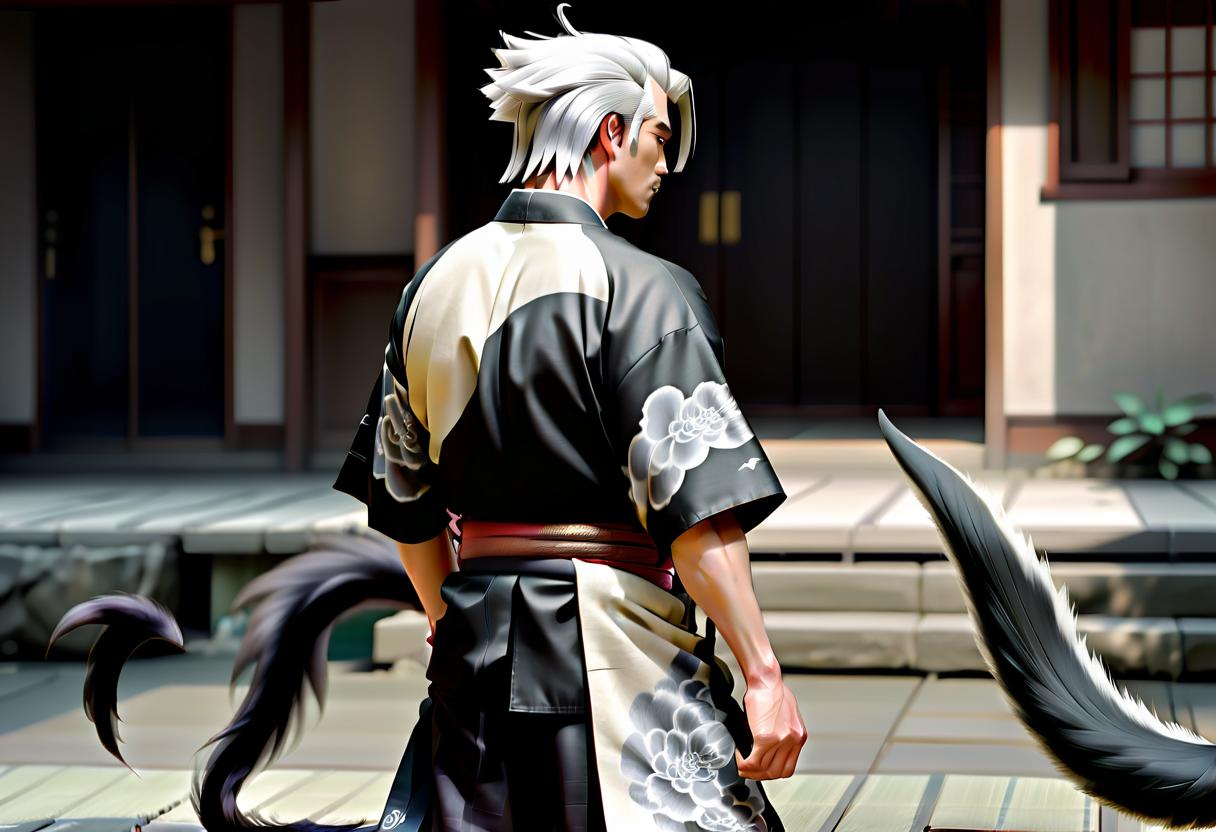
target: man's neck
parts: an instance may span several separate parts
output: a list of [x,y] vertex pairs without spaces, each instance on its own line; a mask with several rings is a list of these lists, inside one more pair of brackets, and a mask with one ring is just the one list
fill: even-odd
[[607,187],[607,176],[597,171],[594,177],[587,177],[585,170],[588,165],[584,165],[577,175],[564,179],[560,184],[556,180],[556,174],[552,169],[542,181],[539,177],[525,184],[525,189],[533,189],[550,190],[575,196],[587,202],[604,221],[613,212],[611,207]]

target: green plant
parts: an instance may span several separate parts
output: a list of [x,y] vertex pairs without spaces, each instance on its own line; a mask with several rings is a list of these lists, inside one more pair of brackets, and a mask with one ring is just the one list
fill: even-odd
[[1069,436],[1056,440],[1046,453],[1049,464],[1071,459],[1088,464],[1096,461],[1105,453],[1106,461],[1115,465],[1125,464],[1130,455],[1135,454],[1148,463],[1155,462],[1161,476],[1170,480],[1177,478],[1183,465],[1212,463],[1212,452],[1203,444],[1182,439],[1197,427],[1193,420],[1196,407],[1213,401],[1213,394],[1203,393],[1187,395],[1166,406],[1162,392],[1158,391],[1155,398],[1155,407],[1150,409],[1139,397],[1131,393],[1117,393],[1112,396],[1124,415],[1107,425],[1107,430],[1116,437],[1108,446],[1096,443],[1087,444],[1080,437]]

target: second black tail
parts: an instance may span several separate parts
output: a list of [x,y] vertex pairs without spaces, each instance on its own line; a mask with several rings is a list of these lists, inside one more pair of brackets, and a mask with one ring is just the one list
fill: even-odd
[[1216,825],[1216,745],[1179,724],[1163,722],[1140,701],[1115,684],[1101,659],[1085,646],[1064,586],[1057,593],[1046,562],[1039,561],[1030,539],[1012,527],[999,503],[979,491],[970,479],[896,429],[879,410],[881,433],[937,526],[948,558],[957,566],[980,651],[1015,712],[1063,774],[1087,794],[1126,813],[1177,828]]
[[[316,549],[288,560],[251,582],[234,600],[234,609],[256,604],[234,664],[232,683],[250,666],[253,670],[249,687],[232,720],[203,747],[210,750],[206,762],[195,773],[191,797],[197,815],[208,832],[244,832],[248,830],[282,830],[286,832],[350,832],[356,825],[322,825],[309,820],[279,822],[241,811],[237,804],[241,789],[254,774],[274,761],[299,729],[309,686],[323,709],[326,690],[326,659],[330,630],[339,616],[367,602],[421,608],[393,543],[372,537],[336,536],[320,542]],[[115,727],[118,674],[137,645],[150,638],[163,638],[181,646],[181,635],[171,615],[157,604],[137,596],[106,595],[75,607],[64,616],[51,639],[90,622],[108,625],[91,651],[85,686],[85,707],[104,747],[121,760]]]

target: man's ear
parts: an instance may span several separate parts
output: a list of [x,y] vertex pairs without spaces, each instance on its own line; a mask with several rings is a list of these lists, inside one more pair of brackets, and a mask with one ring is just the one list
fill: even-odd
[[598,140],[609,160],[615,160],[616,154],[624,139],[624,130],[622,118],[616,113],[609,113],[601,122],[599,131],[597,135]]

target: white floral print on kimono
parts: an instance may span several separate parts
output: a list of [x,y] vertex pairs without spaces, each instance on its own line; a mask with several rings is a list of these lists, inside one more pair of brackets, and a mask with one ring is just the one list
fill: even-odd
[[661,386],[649,394],[643,406],[639,432],[632,438],[628,454],[631,497],[643,527],[647,525],[648,505],[656,510],[665,508],[684,482],[685,472],[700,465],[708,456],[710,449],[734,449],[753,438],[753,433],[725,383],[710,380],[699,383],[687,399],[679,388],[672,385]]
[[416,500],[430,488],[429,484],[422,481],[416,473],[429,461],[427,452],[429,436],[409,407],[407,391],[397,381],[385,363],[383,372],[381,412],[375,430],[373,476],[384,481],[387,492],[399,502]]

